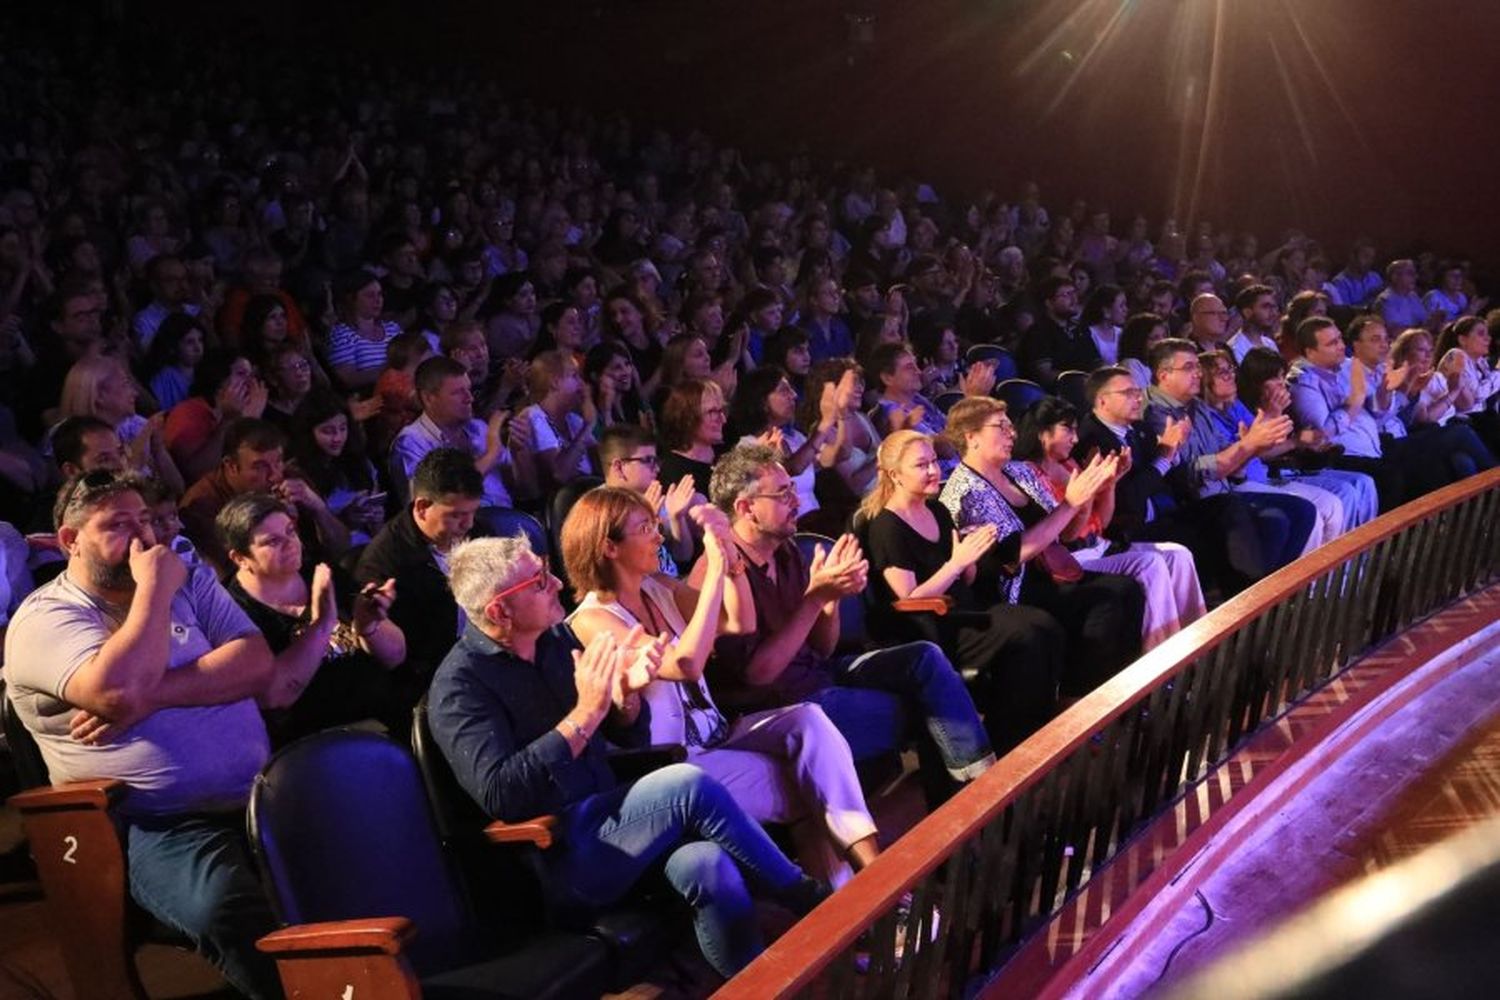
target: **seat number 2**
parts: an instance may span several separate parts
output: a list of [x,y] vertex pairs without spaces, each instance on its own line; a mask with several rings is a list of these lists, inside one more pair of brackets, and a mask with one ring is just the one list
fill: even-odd
[[77,864],[75,856],[78,846],[78,840],[76,836],[69,835],[62,838],[67,850],[63,851],[62,860],[66,863],[73,864]]

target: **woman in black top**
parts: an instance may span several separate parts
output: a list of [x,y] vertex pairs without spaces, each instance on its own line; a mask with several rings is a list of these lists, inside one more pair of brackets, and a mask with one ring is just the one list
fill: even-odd
[[684,476],[691,476],[699,495],[708,496],[713,463],[722,444],[727,411],[723,394],[716,382],[705,379],[689,378],[671,388],[661,412],[660,429],[662,451],[658,479],[664,483],[676,483]]
[[385,617],[396,588],[390,579],[378,588],[372,583],[348,600],[348,587],[341,612],[332,572],[325,563],[310,569],[302,565],[302,548],[292,510],[270,494],[254,493],[234,497],[221,510],[215,522],[222,542],[237,570],[226,588],[264,635],[276,659],[275,687],[262,707],[273,748],[328,727],[372,718],[384,723],[396,738],[402,738],[410,723],[403,702],[395,698],[390,671],[405,659],[405,639],[401,629]]
[[[1065,646],[1064,632],[1052,616],[1037,608],[1000,602],[987,606],[978,603],[971,588],[981,557],[1012,563],[1019,559],[1020,535],[1012,534],[997,546],[998,533],[994,525],[983,525],[961,537],[947,509],[936,498],[941,486],[940,470],[930,439],[917,431],[901,430],[887,437],[878,451],[878,481],[860,511],[867,520],[867,552],[873,572],[868,583],[874,603],[887,608],[895,599],[950,596],[957,611],[983,613],[987,622],[957,625],[955,639],[956,666],[971,685],[997,755],[1020,743],[1055,714]],[[873,614],[868,620],[879,638],[899,639],[888,630],[901,619],[894,614]]]

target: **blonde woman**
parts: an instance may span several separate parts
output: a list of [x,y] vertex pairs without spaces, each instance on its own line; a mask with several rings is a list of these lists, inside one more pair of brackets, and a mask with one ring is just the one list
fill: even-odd
[[875,825],[865,804],[847,742],[819,707],[804,703],[748,714],[731,723],[715,704],[703,673],[717,634],[754,631],[755,613],[741,558],[723,514],[705,503],[694,508],[693,516],[703,530],[705,556],[696,570],[697,588],[657,573],[661,520],[637,492],[605,486],[584,495],[572,509],[562,529],[562,553],[571,584],[584,598],[569,620],[580,642],[586,645],[602,634],[623,640],[639,625],[646,637],[664,636],[668,643],[659,674],[642,692],[650,712],[651,742],[685,745],[691,761],[716,778],[753,819],[776,822],[809,820],[794,827],[801,854],[814,869],[838,879],[840,857],[859,869],[878,854]]
[[159,413],[148,419],[136,413],[137,384],[124,363],[116,357],[101,355],[84,357],[73,364],[65,378],[60,401],[59,421],[76,416],[92,416],[109,423],[129,450],[128,463],[132,469],[159,480],[172,493],[180,496],[185,488],[184,480],[163,441],[164,414]]
[[[878,479],[860,509],[871,569],[869,592],[877,606],[887,610],[894,601],[909,598],[951,596],[958,610],[983,614],[988,621],[956,627],[954,648],[947,650],[961,674],[972,681],[990,740],[997,755],[1005,753],[1049,720],[1056,711],[1065,645],[1064,632],[1053,617],[1040,609],[1002,602],[985,605],[975,597],[973,586],[981,567],[1015,562],[1019,555],[1020,535],[1012,534],[1002,548],[995,524],[983,524],[961,536],[948,510],[937,500],[942,484],[935,450],[929,436],[909,429],[893,432],[878,448]],[[877,637],[894,641],[909,639],[891,628],[902,616],[895,614],[873,614],[869,620]]]

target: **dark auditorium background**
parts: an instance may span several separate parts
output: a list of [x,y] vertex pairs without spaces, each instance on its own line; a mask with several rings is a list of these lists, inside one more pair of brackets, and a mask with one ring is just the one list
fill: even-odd
[[[1500,75],[1490,67],[1500,5],[1473,0],[1082,0],[553,0],[541,3],[441,0],[383,5],[262,0],[250,14],[278,34],[369,47],[374,58],[410,58],[415,51],[485,63],[514,90],[550,104],[627,112],[643,126],[698,127],[754,156],[807,148],[929,178],[947,194],[991,188],[1009,198],[1027,177],[1042,183],[1044,202],[1059,209],[1076,196],[1112,208],[1117,233],[1137,211],[1147,214],[1154,234],[1167,217],[1255,231],[1265,253],[1293,225],[1322,241],[1337,265],[1351,236],[1368,232],[1388,253],[1428,245],[1468,256],[1492,275],[1500,266],[1492,235],[1500,224],[1493,182]],[[873,42],[851,46],[850,14],[873,15]],[[182,5],[180,16],[227,16],[221,5]]]

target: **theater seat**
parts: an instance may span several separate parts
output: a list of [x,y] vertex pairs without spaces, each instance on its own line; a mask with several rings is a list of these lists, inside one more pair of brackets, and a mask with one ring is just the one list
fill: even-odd
[[[425,695],[413,712],[412,747],[444,847],[457,864],[482,922],[504,927],[520,917],[524,926],[535,927],[542,913],[550,923],[583,932],[603,942],[609,950],[611,990],[623,990],[640,981],[686,930],[673,897],[631,900],[586,916],[551,912],[545,893],[544,849],[522,835],[500,845],[495,842],[505,824],[492,822],[459,784],[431,735]],[[660,767],[687,759],[683,747],[672,746],[633,751],[612,751],[610,761],[617,778],[628,782]],[[489,903],[504,897],[515,900],[506,913]],[[551,817],[538,819],[550,824]]]
[[1080,419],[1091,410],[1087,400],[1086,387],[1088,373],[1077,370],[1062,371],[1057,377],[1056,386],[1056,395],[1068,402],[1078,411]]
[[275,958],[288,996],[343,996],[366,997],[425,996],[574,998],[599,995],[607,988],[607,951],[600,942],[587,936],[544,930],[503,934],[473,919],[463,886],[442,847],[416,762],[406,749],[377,734],[337,729],[308,737],[278,751],[255,781],[248,816],[251,842],[274,908],[289,927],[263,938],[259,947]]
[[147,997],[134,964],[134,954],[141,945],[152,942],[191,949],[191,941],[142,910],[129,896],[126,857],[113,810],[127,790],[119,780],[103,779],[52,785],[36,741],[17,716],[0,680],[0,724],[23,790],[6,803],[19,813],[46,901],[46,913],[77,997]]
[[533,551],[545,559],[549,551],[547,533],[539,521],[533,516],[523,511],[497,507],[483,507],[476,512],[475,524],[491,537],[512,537],[520,533],[526,536],[532,547]]
[[561,559],[561,530],[568,514],[580,496],[604,483],[602,478],[594,476],[581,476],[558,488],[548,501],[546,509],[546,527],[551,546],[553,571],[562,578],[566,579]]
[[1014,378],[1018,375],[1018,367],[1012,354],[1005,348],[995,344],[975,344],[968,349],[965,356],[966,366],[981,361],[991,361],[995,366],[995,376],[997,383]]
[[1006,403],[1008,410],[1013,421],[1018,422],[1025,412],[1047,395],[1040,385],[1027,379],[1012,378],[997,383],[992,392],[993,397]]

